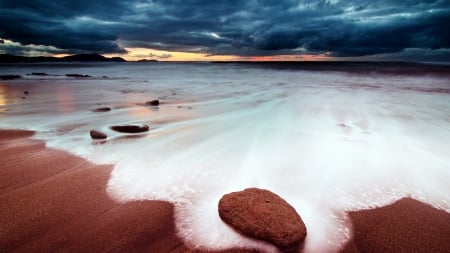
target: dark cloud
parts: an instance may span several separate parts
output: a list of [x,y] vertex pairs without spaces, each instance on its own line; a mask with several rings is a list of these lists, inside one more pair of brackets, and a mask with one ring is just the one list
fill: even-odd
[[254,0],[250,1],[230,0],[214,1],[192,0],[91,0],[80,1],[62,0],[58,1],[48,0],[9,1],[3,0],[0,4],[0,37],[21,43],[23,45],[37,45],[52,46],[60,50],[76,53],[83,52],[111,53],[124,51],[124,47],[145,47],[155,49],[173,51],[199,52],[211,55],[219,54],[230,55],[234,54],[246,56],[288,54],[326,54],[331,56],[346,57],[399,53],[411,48],[439,51],[450,48],[450,0],[407,0],[403,1],[391,0],[361,0],[357,1],[331,0],[300,1],[284,0]]
[[0,54],[6,53],[16,55],[38,56],[49,56],[52,54],[60,53],[64,53],[64,51],[58,50],[54,48],[50,47],[41,46],[39,47],[33,46],[27,45],[29,46],[24,46],[18,43],[13,44],[5,43],[7,42],[0,44]]
[[117,28],[107,25],[108,21],[114,23],[114,19],[118,17],[114,13],[121,15],[119,4],[112,1],[88,1],[81,3],[74,1],[57,1],[32,0],[28,1],[0,1],[0,21],[3,25],[0,29],[0,37],[18,42],[24,45],[39,45],[52,46],[69,52],[78,53],[97,52],[101,53],[114,52],[126,52],[116,43],[117,37]]

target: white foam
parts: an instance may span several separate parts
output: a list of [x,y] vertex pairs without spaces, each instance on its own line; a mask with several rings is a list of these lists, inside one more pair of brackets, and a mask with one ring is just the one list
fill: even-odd
[[[88,111],[94,99],[88,95],[91,83],[77,83],[79,90],[64,91],[84,102],[70,104],[76,108],[69,114],[51,114],[46,106],[38,116],[13,114],[0,124],[4,127],[28,124],[29,128],[41,131],[39,137],[45,139],[50,146],[64,149],[98,163],[114,163],[115,167],[108,185],[108,192],[119,201],[149,199],[166,200],[175,204],[177,232],[189,245],[210,249],[221,249],[236,246],[256,248],[269,252],[276,252],[275,248],[265,243],[242,237],[223,223],[217,214],[217,202],[223,194],[251,187],[265,188],[277,193],[293,205],[302,217],[308,229],[304,252],[337,252],[352,235],[345,212],[383,206],[405,196],[413,197],[450,213],[450,98],[449,94],[429,93],[403,88],[421,86],[441,87],[447,85],[447,80],[434,77],[405,77],[339,74],[328,72],[309,72],[272,70],[230,67],[222,68],[189,65],[179,69],[172,66],[169,73],[161,69],[147,78],[158,80],[159,84],[152,86],[135,79],[125,83],[133,88],[131,94],[121,100],[123,86],[108,82],[105,86],[110,95],[104,100],[115,108],[109,113],[93,113]],[[108,126],[120,123],[148,123],[153,129],[147,134],[131,139],[109,130]],[[158,93],[168,94],[167,103],[156,110],[138,105],[147,96]],[[108,132],[109,139],[104,145],[91,141],[87,133],[92,127]]]

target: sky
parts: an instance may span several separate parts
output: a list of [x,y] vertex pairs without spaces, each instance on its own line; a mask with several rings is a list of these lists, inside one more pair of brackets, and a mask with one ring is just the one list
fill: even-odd
[[31,56],[44,55],[58,56],[81,53],[99,53],[108,56],[119,56],[129,60],[150,59],[174,61],[257,60],[391,60],[414,61],[441,61],[450,62],[450,0],[278,0],[88,0],[0,0],[0,53]]

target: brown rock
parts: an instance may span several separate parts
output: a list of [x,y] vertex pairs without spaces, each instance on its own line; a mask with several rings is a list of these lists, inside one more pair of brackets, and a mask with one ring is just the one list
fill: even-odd
[[91,130],[90,133],[91,138],[94,139],[106,139],[107,137],[108,136],[104,133],[96,130]]
[[305,238],[307,233],[305,225],[302,220],[293,207],[280,197],[270,191],[256,188],[250,188],[243,191],[230,193],[223,196],[219,202],[219,215],[224,222],[228,224],[241,234],[257,239],[263,240],[271,243],[282,250],[295,250],[300,248]]
[[138,126],[136,125],[120,125],[116,126],[112,126],[111,129],[118,132],[129,133],[136,133],[145,132],[149,130],[149,126],[147,125]]
[[158,106],[160,104],[159,100],[150,100],[152,101],[148,101],[144,104],[147,105],[154,106]]
[[112,109],[109,107],[99,107],[92,110],[95,112],[104,112],[109,111]]

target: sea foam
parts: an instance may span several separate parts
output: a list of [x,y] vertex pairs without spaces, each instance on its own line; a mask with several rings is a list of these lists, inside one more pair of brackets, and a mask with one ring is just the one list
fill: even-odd
[[[256,248],[269,252],[278,251],[268,244],[240,236],[221,221],[217,211],[217,204],[223,194],[251,187],[258,187],[273,191],[289,202],[302,217],[308,229],[304,252],[336,252],[347,242],[352,232],[345,212],[384,206],[406,196],[413,197],[450,213],[450,94],[442,91],[448,89],[448,78],[439,76],[414,76],[373,73],[337,72],[273,69],[235,65],[218,66],[213,64],[126,65],[117,78],[105,80],[30,80],[23,83],[3,85],[3,90],[12,86],[33,87],[28,104],[16,101],[7,105],[7,116],[2,116],[0,127],[20,127],[39,131],[37,137],[45,140],[49,146],[63,149],[98,163],[113,163],[115,167],[108,184],[107,192],[118,201],[143,200],[164,200],[174,203],[178,234],[191,246],[209,249],[220,249],[238,246]],[[151,128],[150,133],[128,136],[113,132],[108,126],[125,123],[148,124]],[[90,129],[99,129],[110,135],[106,143],[90,140],[88,133]],[[118,69],[118,65],[85,69],[94,76]],[[104,113],[96,113],[89,110],[97,104],[112,106],[113,111]],[[159,96],[162,104],[156,108],[146,107],[143,102]]]

